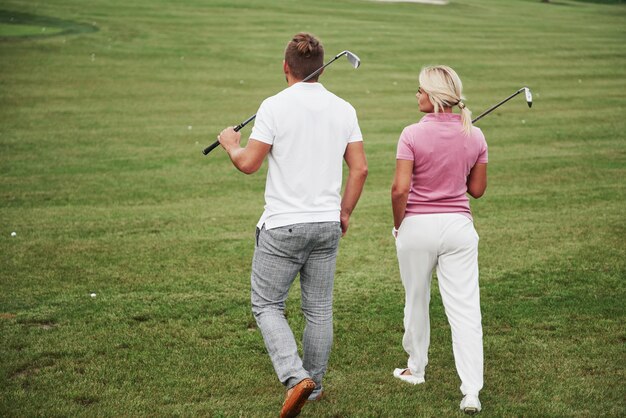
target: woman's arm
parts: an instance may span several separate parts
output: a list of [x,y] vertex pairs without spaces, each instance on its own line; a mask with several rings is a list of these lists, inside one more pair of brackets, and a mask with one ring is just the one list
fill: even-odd
[[410,160],[396,160],[396,169],[393,183],[391,191],[392,209],[393,209],[394,225],[396,229],[400,227],[405,213],[411,184],[414,162]]
[[477,199],[481,197],[484,193],[486,189],[487,185],[487,163],[477,163],[471,170],[469,175],[467,179],[467,192],[473,197]]

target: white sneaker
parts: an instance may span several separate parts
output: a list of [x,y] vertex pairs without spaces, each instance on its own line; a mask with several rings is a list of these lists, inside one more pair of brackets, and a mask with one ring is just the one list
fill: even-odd
[[393,373],[393,376],[401,380],[414,385],[420,384],[425,382],[425,379],[422,377],[418,377],[411,375],[406,375],[402,374],[406,371],[410,369],[404,369],[396,368]]
[[481,404],[477,395],[466,394],[460,404],[460,409],[467,414],[475,414],[481,411]]

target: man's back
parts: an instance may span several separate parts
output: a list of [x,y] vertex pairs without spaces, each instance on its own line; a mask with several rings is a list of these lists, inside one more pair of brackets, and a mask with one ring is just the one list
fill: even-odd
[[259,110],[251,138],[273,146],[268,156],[269,166],[265,196],[266,202],[265,211],[258,224],[271,228],[291,224],[309,222],[338,221],[340,211],[343,158],[348,143],[362,140],[355,110],[350,104],[328,91],[320,83],[297,83],[264,101]]

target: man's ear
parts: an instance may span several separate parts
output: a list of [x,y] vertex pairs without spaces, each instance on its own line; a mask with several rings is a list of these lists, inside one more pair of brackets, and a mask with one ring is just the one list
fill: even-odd
[[283,61],[283,70],[285,75],[291,74],[290,73],[290,69],[286,61],[284,59]]

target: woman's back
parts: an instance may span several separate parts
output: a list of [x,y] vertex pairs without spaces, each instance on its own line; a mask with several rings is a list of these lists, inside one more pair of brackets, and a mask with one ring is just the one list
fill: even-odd
[[479,128],[473,127],[470,135],[464,134],[460,115],[451,113],[428,113],[417,123],[406,127],[401,134],[397,154],[397,160],[413,160],[413,171],[405,216],[435,213],[460,213],[471,218],[471,214],[467,194],[467,179],[471,169],[478,163],[487,163],[487,145],[484,137]]

